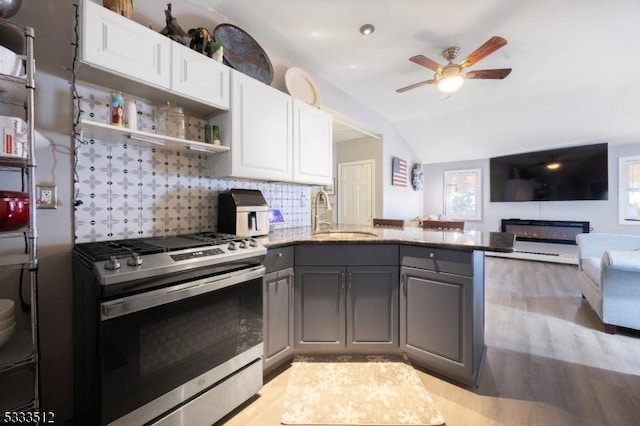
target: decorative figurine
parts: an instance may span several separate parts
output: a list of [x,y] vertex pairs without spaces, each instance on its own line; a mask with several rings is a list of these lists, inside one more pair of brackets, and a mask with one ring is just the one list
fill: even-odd
[[103,0],[103,6],[108,9],[114,11],[114,12],[127,18],[131,18],[133,14],[133,0]]
[[203,27],[199,27],[197,28],[193,28],[188,31],[189,38],[191,36],[191,41],[189,47],[209,57],[213,57],[214,53],[220,49],[221,45],[215,41],[209,30]]
[[175,41],[180,43],[184,45],[185,43],[184,38],[189,36],[179,25],[176,18],[173,17],[171,12],[172,4],[168,3],[165,11],[166,25],[164,29],[159,33],[166,36]]

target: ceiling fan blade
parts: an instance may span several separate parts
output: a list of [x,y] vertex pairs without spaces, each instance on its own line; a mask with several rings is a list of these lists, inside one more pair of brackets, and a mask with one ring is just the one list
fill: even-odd
[[494,36],[470,54],[459,64],[463,67],[467,67],[472,65],[499,49],[507,44],[506,39],[498,36]]
[[480,70],[476,70],[467,72],[466,77],[468,79],[503,79],[510,74],[512,70],[510,69],[498,69]]
[[427,84],[431,84],[435,82],[435,80],[431,79],[427,80],[410,85],[396,90],[396,92],[401,93]]
[[411,61],[432,70],[437,72],[441,66],[436,62],[428,58],[423,55],[417,55],[410,58],[408,59]]

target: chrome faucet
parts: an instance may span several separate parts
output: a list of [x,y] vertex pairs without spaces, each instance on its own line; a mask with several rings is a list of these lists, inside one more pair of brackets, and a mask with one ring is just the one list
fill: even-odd
[[316,195],[314,200],[313,211],[313,232],[319,232],[321,225],[331,225],[331,221],[324,221],[320,220],[320,214],[318,211],[318,206],[322,198],[324,198],[325,206],[325,213],[331,211],[332,207],[328,197],[328,195],[325,191],[321,189]]

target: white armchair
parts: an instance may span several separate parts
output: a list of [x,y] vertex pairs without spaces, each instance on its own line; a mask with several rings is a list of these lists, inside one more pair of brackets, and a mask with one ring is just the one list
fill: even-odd
[[583,297],[587,300],[604,324],[605,331],[609,333],[615,333],[617,326],[631,328],[640,330],[640,235],[629,235],[598,233],[578,234],[577,239],[579,260],[578,266],[580,286]]

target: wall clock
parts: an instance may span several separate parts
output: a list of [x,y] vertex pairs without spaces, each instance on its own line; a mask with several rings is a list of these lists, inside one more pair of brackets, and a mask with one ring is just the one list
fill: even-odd
[[411,180],[412,186],[414,190],[422,190],[423,186],[424,176],[422,164],[416,163],[413,167],[411,173]]

